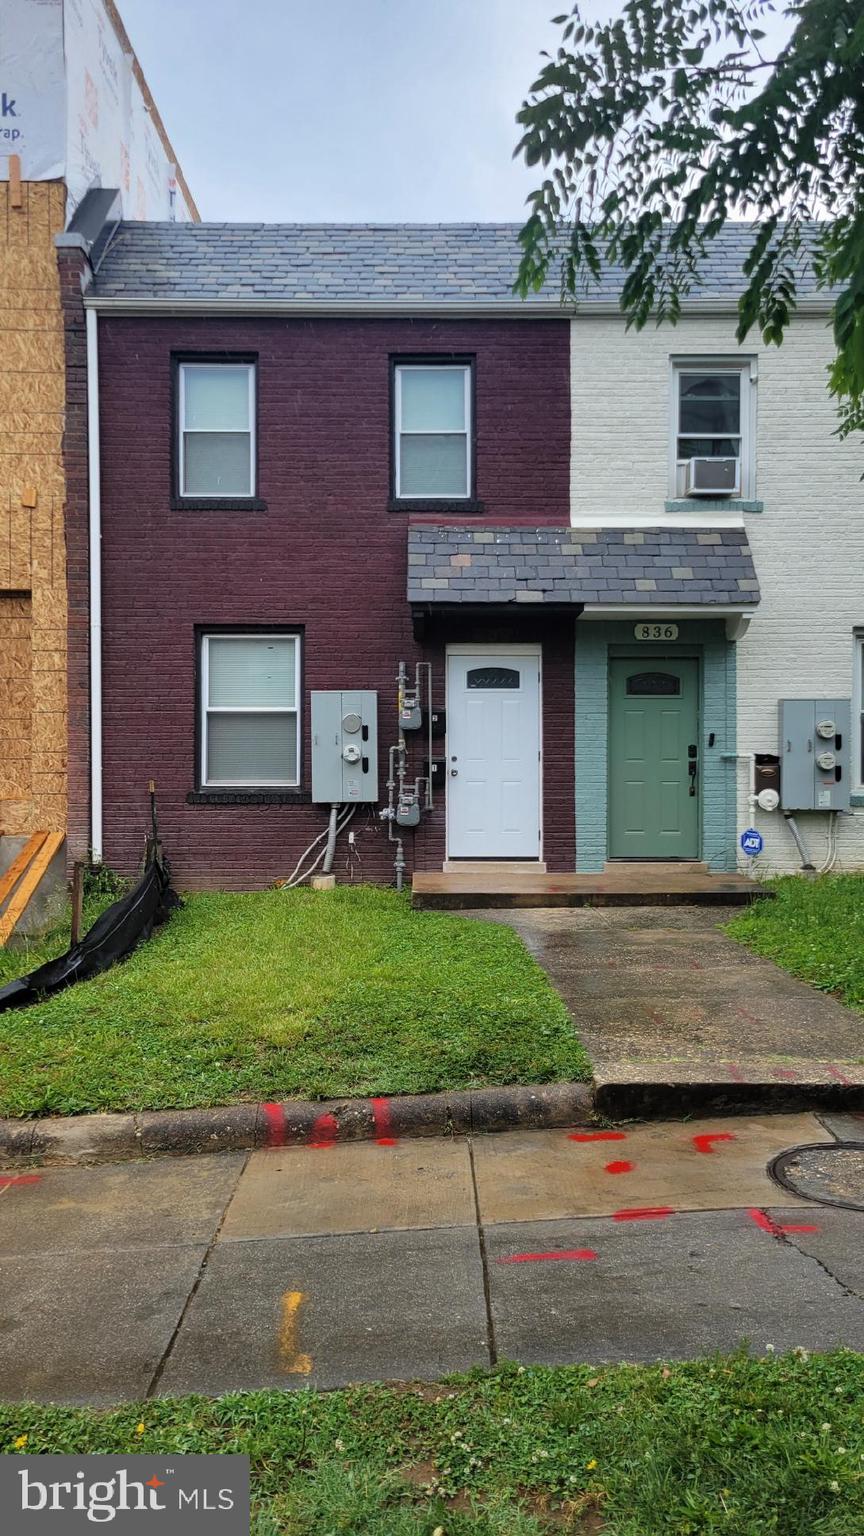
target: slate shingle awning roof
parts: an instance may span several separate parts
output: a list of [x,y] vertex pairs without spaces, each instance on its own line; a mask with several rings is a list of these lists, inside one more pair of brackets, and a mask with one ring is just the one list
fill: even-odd
[[[512,291],[521,253],[517,224],[266,224],[123,222],[119,224],[87,296],[114,301],[135,299],[182,303],[186,301],[262,301],[304,304],[422,304],[507,305],[517,310],[559,307],[558,272],[541,291],[519,300]],[[752,241],[752,225],[729,223],[708,248],[692,298],[735,305],[742,287],[742,267]],[[589,309],[593,303],[618,303],[623,281],[622,270],[609,266],[579,301]],[[813,297],[817,292],[811,268],[802,254],[798,298]]]
[[759,587],[746,534],[740,527],[713,530],[680,528],[603,529],[415,525],[408,530],[408,601],[415,605],[468,604],[545,604],[568,605],[603,604],[717,606],[749,606],[759,602]]

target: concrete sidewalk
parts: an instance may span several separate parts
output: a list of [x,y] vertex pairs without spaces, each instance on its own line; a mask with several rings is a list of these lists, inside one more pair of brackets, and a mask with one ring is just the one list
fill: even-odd
[[[529,1363],[697,1356],[749,1340],[754,1350],[864,1345],[864,1214],[794,1201],[770,1181],[765,1166],[779,1151],[809,1142],[832,1143],[832,1125],[808,1114],[639,1126],[624,1130],[528,1131],[446,1140],[369,1142],[10,1172],[0,1177],[0,1394],[4,1398],[106,1403],[166,1394],[268,1387],[335,1387],[353,1381],[430,1378],[507,1358]],[[834,1129],[846,1138],[864,1128],[846,1117]]]
[[864,1107],[864,1018],[728,938],[720,928],[735,915],[735,909],[682,907],[674,909],[484,910],[462,915],[503,922],[514,928],[549,976],[571,1012],[594,1067],[595,1109],[614,1118],[693,1112],[777,1108]]

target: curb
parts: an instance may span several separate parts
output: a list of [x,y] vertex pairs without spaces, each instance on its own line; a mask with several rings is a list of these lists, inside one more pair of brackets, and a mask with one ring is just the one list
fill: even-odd
[[26,1121],[0,1119],[0,1164],[85,1164],[167,1154],[179,1155],[287,1146],[327,1147],[343,1141],[374,1140],[387,1144],[400,1139],[510,1130],[553,1128],[594,1123],[592,1088],[580,1082],[529,1086],[515,1086],[387,1098],[247,1104],[205,1109],[170,1110],[125,1114],[96,1114]]
[[600,1082],[594,1086],[593,1103],[595,1115],[614,1122],[628,1120],[672,1119],[710,1114],[765,1114],[791,1112],[845,1111],[856,1112],[864,1111],[864,1085],[835,1082],[760,1082],[752,1083],[668,1081],[646,1082]]

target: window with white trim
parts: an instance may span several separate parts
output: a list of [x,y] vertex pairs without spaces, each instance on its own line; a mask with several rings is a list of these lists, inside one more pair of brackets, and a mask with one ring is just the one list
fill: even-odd
[[255,495],[255,366],[253,362],[180,362],[178,369],[178,452],[177,483],[180,496],[191,498],[249,498]]
[[394,490],[397,499],[458,500],[472,497],[472,367],[470,363],[397,363],[394,368]]
[[228,788],[295,787],[300,782],[300,635],[283,633],[233,634],[203,634],[200,655],[201,787],[206,788]]
[[752,360],[744,362],[695,358],[674,360],[672,373],[671,472],[670,494],[678,498],[691,496],[694,481],[693,460],[722,461],[721,474],[707,477],[710,482],[718,478],[724,483],[712,494],[746,498],[754,496],[753,441],[754,374]]
[[852,669],[852,749],[854,754],[852,766],[852,785],[855,790],[864,791],[864,630],[856,630]]

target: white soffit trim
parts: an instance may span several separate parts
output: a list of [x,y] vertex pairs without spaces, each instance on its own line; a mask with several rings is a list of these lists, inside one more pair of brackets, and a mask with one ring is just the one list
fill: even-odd
[[745,608],[737,605],[720,604],[691,605],[668,603],[661,605],[627,603],[623,604],[586,604],[577,618],[577,623],[587,620],[630,619],[645,623],[684,620],[703,620],[724,619],[727,640],[737,641],[747,633],[751,620],[755,615],[755,606],[751,604]]
[[[84,298],[85,306],[105,312],[129,315],[218,314],[294,314],[302,317],[320,315],[352,315],[405,316],[424,315],[461,317],[506,316],[513,318],[548,318],[569,319],[575,322],[599,317],[614,317],[624,322],[625,318],[617,301],[585,301],[575,309],[558,301],[482,300],[350,300],[214,297],[175,298],[127,295],[102,296],[92,292]],[[737,300],[692,299],[682,304],[682,314],[738,314]],[[829,315],[833,307],[830,301],[820,298],[798,300],[795,315]]]

